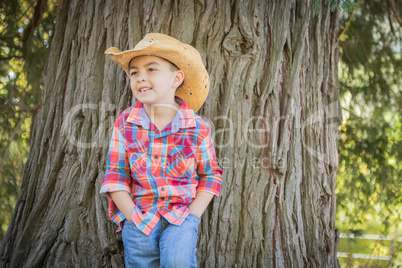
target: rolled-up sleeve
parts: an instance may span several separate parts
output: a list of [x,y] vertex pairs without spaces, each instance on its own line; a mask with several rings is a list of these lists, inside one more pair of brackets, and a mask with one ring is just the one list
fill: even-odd
[[114,124],[112,135],[109,146],[107,161],[107,167],[103,179],[100,191],[101,194],[109,198],[110,198],[109,192],[122,191],[126,191],[131,194],[131,188],[132,180],[130,170],[130,166],[128,156],[124,146],[124,138],[122,134],[120,129],[123,125],[122,117],[118,117]]
[[214,146],[213,141],[211,137],[211,132],[208,126],[208,134],[203,140],[201,144],[197,150],[196,158],[197,164],[197,174],[199,178],[199,183],[197,187],[197,192],[202,191],[208,192],[217,196],[219,196],[221,186],[223,171],[218,165]]

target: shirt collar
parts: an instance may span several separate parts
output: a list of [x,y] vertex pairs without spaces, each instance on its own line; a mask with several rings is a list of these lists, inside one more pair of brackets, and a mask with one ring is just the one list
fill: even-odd
[[[194,112],[186,103],[181,97],[175,96],[175,101],[181,105],[172,122],[172,133],[177,132],[181,128],[190,128],[196,126],[196,121]],[[134,106],[129,115],[127,119],[127,122],[135,124],[140,125],[145,129],[150,129],[150,121],[148,116],[146,113],[142,103],[139,101],[137,101]]]

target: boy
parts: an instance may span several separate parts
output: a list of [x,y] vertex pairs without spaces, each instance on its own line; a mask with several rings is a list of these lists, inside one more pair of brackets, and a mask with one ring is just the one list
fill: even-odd
[[214,196],[219,196],[223,171],[217,164],[210,128],[206,122],[195,113],[205,101],[209,90],[209,79],[200,55],[196,49],[167,35],[153,33],[147,35],[133,49],[122,52],[116,48],[110,48],[105,52],[110,58],[123,67],[130,79],[131,90],[138,101],[132,106],[123,111],[116,119],[109,148],[107,167],[100,192],[109,198],[109,218],[119,225],[116,233],[123,236],[124,256],[126,267],[197,267],[196,250],[198,227],[202,214]]

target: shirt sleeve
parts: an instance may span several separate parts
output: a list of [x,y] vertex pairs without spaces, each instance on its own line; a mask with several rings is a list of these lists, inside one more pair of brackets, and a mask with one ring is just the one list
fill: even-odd
[[126,191],[131,195],[131,188],[132,180],[130,170],[130,166],[127,153],[124,147],[124,138],[120,130],[119,126],[123,124],[122,119],[123,118],[119,116],[116,120],[113,129],[111,140],[109,146],[107,161],[107,166],[106,171],[104,175],[103,180],[100,191],[101,194],[111,199],[109,192],[120,191]]
[[211,131],[208,126],[208,134],[203,140],[201,144],[197,150],[196,156],[197,166],[197,174],[199,178],[199,183],[197,187],[197,192],[202,191],[208,192],[217,196],[219,196],[220,192],[223,171],[218,165],[215,151],[212,138],[211,137]]

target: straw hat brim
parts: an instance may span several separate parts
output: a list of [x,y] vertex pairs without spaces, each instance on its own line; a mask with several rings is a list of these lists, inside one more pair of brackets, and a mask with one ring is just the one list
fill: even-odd
[[196,112],[206,100],[209,90],[209,77],[198,51],[191,46],[183,43],[169,36],[161,34],[147,34],[132,50],[120,51],[118,48],[112,47],[106,50],[105,53],[107,55],[124,69],[128,77],[130,77],[129,70],[129,63],[133,57],[148,55],[157,56],[167,60],[175,64],[179,69],[183,71],[185,77],[183,83],[176,91],[175,95],[181,97],[187,104],[191,108]]

